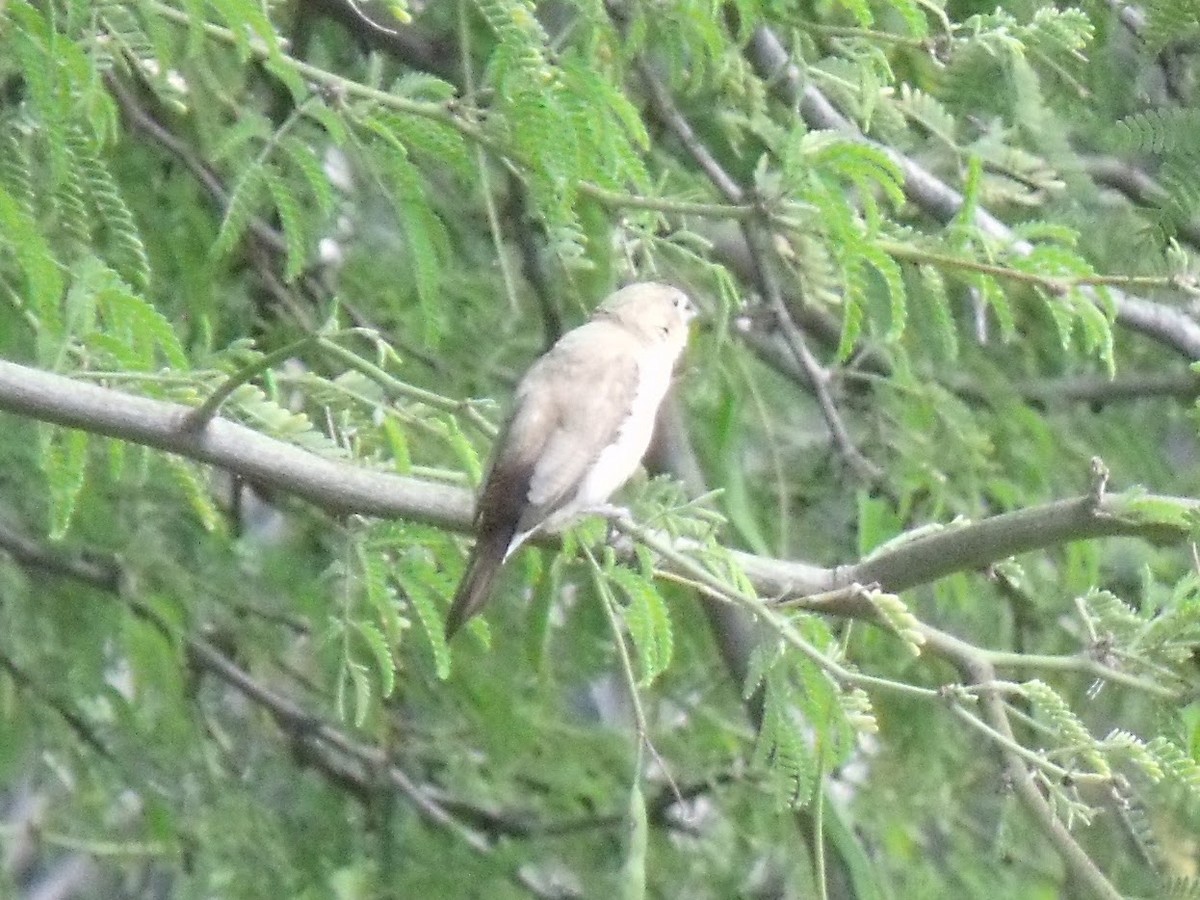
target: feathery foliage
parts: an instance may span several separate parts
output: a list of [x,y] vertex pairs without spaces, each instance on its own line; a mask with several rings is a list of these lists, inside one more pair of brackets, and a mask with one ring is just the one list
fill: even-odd
[[[1179,0],[1135,4],[854,0],[801,5],[742,0],[277,4],[228,0],[12,0],[0,4],[0,759],[0,895],[33,896],[55,874],[87,871],[75,895],[293,897],[496,896],[1195,896],[1200,726],[1195,700],[1200,594],[1192,544],[1197,534],[1196,300],[1200,167],[1195,4]],[[443,621],[466,555],[467,491],[481,484],[514,381],[536,355],[620,282],[677,282],[704,309],[648,467],[668,474],[630,485],[631,520],[589,521],[514,555],[485,614],[448,644]],[[93,398],[95,386],[185,406],[150,424]],[[317,491],[274,440],[328,467]],[[54,394],[20,365],[71,377],[77,390]],[[211,464],[230,446],[249,455],[228,469]],[[375,514],[401,494],[412,518]]]

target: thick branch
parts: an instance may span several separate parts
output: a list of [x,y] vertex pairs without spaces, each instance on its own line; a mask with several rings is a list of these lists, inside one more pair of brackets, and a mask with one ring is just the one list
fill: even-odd
[[[1023,509],[959,526],[951,526],[908,540],[899,537],[890,547],[856,564],[825,569],[805,564],[739,553],[738,559],[761,595],[788,598],[837,591],[855,584],[877,584],[886,591],[899,592],[957,572],[976,571],[1014,555],[1080,540],[1119,535],[1139,536],[1154,539],[1179,539],[1184,535],[1169,527],[1134,520],[1123,507],[1126,500],[1122,495],[1109,495],[1098,498],[1084,496]],[[862,599],[838,596],[826,602],[814,602],[810,608],[832,613],[861,615]],[[1187,498],[1164,498],[1192,509],[1200,509],[1200,501]]]
[[52,423],[118,438],[216,465],[256,483],[291,493],[331,512],[406,518],[438,526],[465,529],[470,523],[471,499],[467,491],[323,458],[219,417],[210,422],[202,432],[192,434],[183,425],[192,408],[123,393],[0,360],[0,409]]
[[[218,418],[195,437],[180,429],[187,407],[128,395],[0,361],[0,409],[142,443],[219,465],[338,511],[413,518],[461,530],[469,527],[469,498],[464,491],[329,461]],[[1067,500],[1004,515],[901,542],[853,566],[828,569],[743,554],[737,555],[760,595],[813,593],[855,583],[877,583],[894,592],[956,571],[976,569],[1013,554],[1076,539],[1115,534],[1178,536],[1172,528],[1140,524],[1128,516],[1126,497],[1099,495]],[[283,729],[298,736],[311,737],[365,763],[388,766],[389,779],[432,820],[459,833],[474,847],[478,838],[433,804],[374,748],[360,745],[254,680],[204,641],[185,637],[189,653],[201,666],[271,711]],[[1077,878],[1099,896],[1115,896],[1112,887],[1054,815],[1016,752],[1005,751],[1006,764],[1019,796],[1055,844]],[[981,697],[991,729],[1012,736],[1002,704],[985,686],[995,681],[993,664],[986,651],[926,627],[925,642],[937,654],[957,661],[971,682],[984,687]],[[862,609],[861,592],[847,592],[844,598],[810,604],[817,611],[874,618],[874,611]],[[24,541],[3,541],[20,559],[47,568],[62,566],[62,561]],[[70,573],[110,589],[115,578],[104,567]],[[1192,508],[1200,508],[1200,501],[1178,500]]]
[[[1168,191],[1143,171],[1124,161],[1113,157],[1097,156],[1084,158],[1083,163],[1088,174],[1095,182],[1117,190],[1137,205],[1166,207],[1171,198]],[[1184,220],[1176,223],[1179,236],[1194,247],[1200,247],[1200,221]]]
[[[1037,822],[1042,832],[1048,836],[1070,872],[1072,883],[1085,887],[1094,896],[1111,900],[1119,900],[1120,894],[1057,816],[1035,782],[1025,762],[1014,749],[1005,749],[1002,753],[1005,769],[1012,786],[1025,809]],[[975,653],[957,646],[955,641],[940,644],[936,639],[930,642],[932,647],[955,662],[966,682],[980,687],[980,701],[984,719],[1006,742],[1015,747],[1017,742],[1001,697],[997,691],[986,687],[997,681],[994,667]]]
[[[150,446],[224,468],[257,483],[289,493],[334,512],[408,519],[464,532],[472,527],[472,499],[468,490],[323,458],[219,417],[198,434],[190,434],[181,427],[190,407],[131,395],[0,360],[0,409],[37,419]],[[1121,494],[1062,500],[903,540],[856,564],[831,568],[743,553],[734,553],[761,596],[796,597],[833,591],[853,584],[877,584],[895,593],[958,571],[976,571],[1012,555],[1073,541],[1118,535],[1174,540],[1182,536],[1169,526],[1146,523],[1129,516]],[[834,614],[853,611],[833,602],[815,607]],[[1199,510],[1200,501],[1181,498],[1158,498]]]
[[[909,200],[939,222],[949,222],[963,207],[963,196],[910,158],[889,146],[872,141],[836,110],[816,86],[806,83],[797,67],[790,62],[786,49],[771,29],[759,26],[747,47],[747,54],[758,72],[788,103],[798,107],[801,115],[811,127],[839,131],[853,140],[874,146],[889,156],[900,168],[904,177],[904,192]],[[1191,359],[1200,359],[1200,324],[1179,310],[1134,296],[1113,288],[1107,292],[1114,302],[1118,322],[1172,348]],[[982,206],[977,206],[973,222],[984,234],[1023,255],[1034,249],[1029,242],[1018,238],[1006,225]],[[1092,288],[1084,287],[1082,291],[1089,296],[1096,296]]]

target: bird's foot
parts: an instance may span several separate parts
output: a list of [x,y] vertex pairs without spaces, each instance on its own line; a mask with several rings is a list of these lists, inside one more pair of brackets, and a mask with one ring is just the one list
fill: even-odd
[[620,506],[610,503],[601,503],[587,508],[587,516],[599,516],[608,520],[608,527],[612,527],[621,521],[631,521],[634,516],[627,506]]
[[597,516],[607,520],[607,527],[605,537],[605,545],[613,546],[621,537],[621,523],[632,523],[632,513],[628,508],[612,504],[600,504],[587,510],[587,514]]
[[613,523],[632,519],[632,514],[629,508],[617,505],[604,503],[591,507],[586,510],[586,514],[599,516],[608,520]]

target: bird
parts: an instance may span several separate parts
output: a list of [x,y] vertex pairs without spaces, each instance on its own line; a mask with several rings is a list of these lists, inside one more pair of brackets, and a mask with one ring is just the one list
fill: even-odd
[[473,524],[476,540],[447,615],[445,634],[447,641],[486,605],[494,582],[504,563],[531,537],[541,531],[558,531],[586,512],[608,511],[607,500],[636,470],[649,445],[660,406],[671,383],[675,365],[684,351],[696,309],[687,294],[672,285],[641,281],[618,289],[599,304],[589,321],[567,332],[528,369],[516,388],[512,410],[496,441],[489,469],[480,491]]

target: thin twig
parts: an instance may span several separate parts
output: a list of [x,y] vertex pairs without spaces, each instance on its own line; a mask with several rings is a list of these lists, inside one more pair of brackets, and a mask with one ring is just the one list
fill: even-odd
[[828,370],[821,366],[809,348],[803,332],[794,322],[772,277],[768,276],[770,287],[770,303],[776,315],[780,330],[795,360],[807,377],[834,442],[845,461],[862,480],[868,483],[879,483],[885,474],[882,469],[863,455],[854,444],[829,390],[830,376]]
[[1076,275],[1047,275],[994,263],[989,263],[929,250],[896,241],[881,240],[876,242],[877,247],[894,258],[918,264],[926,264],[989,275],[1038,287],[1054,295],[1061,295],[1073,289],[1088,286],[1114,286],[1130,288],[1167,289],[1175,288],[1194,295],[1200,291],[1192,280],[1171,275],[1156,276],[1084,274]]
[[[765,209],[758,217],[741,220],[741,225],[756,271],[756,279],[769,307],[774,313],[797,360],[808,376],[819,407],[827,423],[836,446],[855,474],[869,482],[878,482],[883,471],[866,459],[854,445],[830,393],[828,375],[813,356],[786,308],[764,232]],[[744,204],[748,194],[725,169],[695,132],[688,120],[678,108],[666,87],[646,64],[639,67],[657,117],[669,128],[720,193],[732,204]]]
[[[230,199],[230,193],[215,172],[195,154],[189,146],[173,134],[147,111],[128,88],[111,72],[104,76],[105,84],[117,102],[128,123],[143,132],[180,161],[213,198],[224,212]],[[286,252],[287,244],[285,237],[261,219],[251,218],[248,227],[250,232],[273,251],[282,254]]]
[[[519,308],[516,286],[493,193],[489,164],[484,146],[475,144],[475,160],[480,182],[480,190],[492,239],[511,314],[517,315]],[[458,28],[463,86],[468,97],[476,93],[472,68],[471,31],[468,19],[468,6],[465,0],[458,0]]]
[[5,652],[0,649],[0,670],[6,671],[17,688],[34,700],[48,707],[56,713],[76,735],[82,743],[90,747],[100,756],[110,761],[114,759],[112,751],[92,726],[80,713],[68,707],[66,703],[43,688],[41,680],[27,672],[20,666]]
[[[963,209],[963,195],[939,179],[918,163],[893,147],[870,140],[842,115],[816,86],[805,79],[772,29],[761,25],[754,32],[746,46],[745,53],[758,73],[785,102],[796,108],[810,127],[840,132],[851,140],[878,148],[898,165],[904,177],[903,189],[907,198],[937,221],[949,222]],[[1158,341],[1193,360],[1200,359],[1200,324],[1181,310],[1114,289],[1107,292],[1116,310],[1117,321]],[[1019,254],[1032,253],[1033,245],[1017,236],[1012,230],[983,206],[976,205],[973,224],[989,237]],[[1079,288],[1087,296],[1101,302],[1094,289],[1086,285]]]
[[195,433],[200,432],[217,414],[222,404],[240,387],[274,366],[290,358],[313,344],[319,336],[310,334],[262,356],[228,377],[224,382],[207,397],[203,403],[184,418],[180,426],[183,430]]
[[649,727],[639,693],[633,663],[616,612],[616,601],[608,584],[603,575],[603,570],[588,547],[583,544],[582,549],[590,565],[592,576],[606,614],[618,653],[630,698],[638,736],[638,764],[637,779],[644,777],[641,764],[641,750],[643,746],[650,752],[681,804],[683,800],[666,760],[656,748],[650,736]]
[[[120,597],[133,613],[150,624],[170,640],[182,643],[194,663],[271,713],[281,728],[297,739],[316,738],[367,764],[378,765],[384,760],[379,750],[356,742],[319,717],[259,682],[229,659],[210,642],[178,630],[148,605],[124,595],[121,585],[126,579],[108,568],[80,561],[73,562],[59,554],[38,548],[37,544],[0,523],[0,545],[22,563],[56,571],[60,574],[83,581],[107,593]],[[392,765],[387,773],[391,782],[415,804],[425,817],[437,824],[455,829],[475,850],[487,851],[491,849],[484,839],[464,829],[443,810],[420,791],[406,774]],[[97,750],[104,746],[96,742]]]
[[368,377],[391,397],[402,397],[447,412],[462,415],[483,434],[488,437],[496,437],[497,427],[483,416],[472,402],[452,399],[397,379],[381,367],[343,347],[329,336],[319,336],[317,342],[322,351],[335,358],[348,367]]

